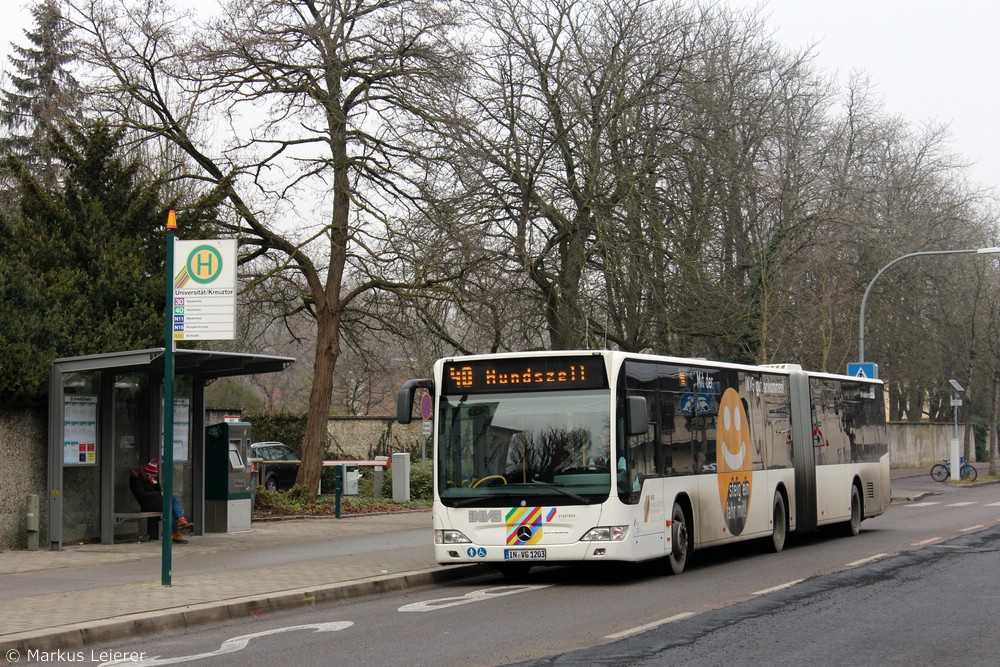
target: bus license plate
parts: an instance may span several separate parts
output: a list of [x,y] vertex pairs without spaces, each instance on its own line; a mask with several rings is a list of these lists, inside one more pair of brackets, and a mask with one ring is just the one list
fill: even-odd
[[504,554],[505,560],[546,560],[546,549],[505,549]]

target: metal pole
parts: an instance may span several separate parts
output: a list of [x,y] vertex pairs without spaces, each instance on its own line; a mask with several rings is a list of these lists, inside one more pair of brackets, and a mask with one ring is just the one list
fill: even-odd
[[951,400],[951,405],[954,415],[954,436],[950,443],[951,447],[950,456],[951,460],[950,469],[951,473],[950,477],[952,482],[957,482],[961,480],[961,458],[958,433],[959,414],[962,403],[961,397],[965,390],[957,380],[953,379],[949,381],[952,389]]
[[1000,247],[987,247],[989,248],[928,251],[915,252],[903,255],[891,261],[880,269],[869,283],[864,293],[861,304],[859,320],[859,362],[865,362],[864,336],[865,326],[865,309],[869,295],[875,283],[882,274],[897,263],[907,258],[919,256],[953,254],[995,254],[1000,253]]
[[[950,454],[951,458],[951,481],[956,482],[961,481],[961,463],[960,444],[958,426],[960,408],[956,405],[953,409],[955,422],[954,429],[954,436],[951,442]],[[959,397],[958,401],[962,400]]]
[[163,427],[163,455],[160,463],[163,500],[161,534],[161,585],[170,587],[172,570],[172,470],[173,466],[174,376],[173,301],[173,275],[174,247],[176,224],[175,212],[171,210],[168,214],[167,227],[167,239],[165,272],[166,276],[165,315],[164,392]]
[[346,465],[335,465],[334,470],[335,506],[335,517],[339,520],[341,517],[341,502],[346,473]]

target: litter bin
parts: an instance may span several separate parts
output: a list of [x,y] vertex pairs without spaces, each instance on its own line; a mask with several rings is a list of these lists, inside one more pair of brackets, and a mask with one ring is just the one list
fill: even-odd
[[205,453],[205,532],[237,532],[251,530],[252,505],[251,466],[249,459],[251,436],[251,425],[244,422],[226,422],[206,427]]
[[361,475],[356,466],[349,466],[345,463],[338,466],[340,468],[341,488],[342,495],[349,495],[356,496],[359,492],[359,480]]

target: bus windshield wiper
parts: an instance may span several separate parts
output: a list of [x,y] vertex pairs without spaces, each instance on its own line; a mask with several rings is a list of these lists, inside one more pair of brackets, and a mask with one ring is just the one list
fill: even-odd
[[550,482],[546,482],[534,480],[534,481],[522,483],[525,485],[532,486],[539,486],[552,489],[575,500],[584,504],[591,504],[591,500],[563,488],[563,485]]
[[518,483],[505,486],[489,487],[492,491],[487,494],[473,496],[456,501],[449,506],[454,507],[462,507],[472,505],[478,502],[498,497],[506,497],[522,495],[517,487],[522,486],[535,486],[553,490],[586,505],[592,504],[592,500],[562,488],[559,484],[537,481],[530,482]]
[[492,492],[484,494],[472,496],[458,500],[448,506],[456,508],[473,505],[482,501],[488,501],[500,497],[506,497],[522,495],[515,489],[507,491],[503,491],[504,487],[490,487]]
[[478,495],[458,500],[448,506],[452,507],[457,508],[471,505],[481,501],[490,499],[493,496],[482,495]]

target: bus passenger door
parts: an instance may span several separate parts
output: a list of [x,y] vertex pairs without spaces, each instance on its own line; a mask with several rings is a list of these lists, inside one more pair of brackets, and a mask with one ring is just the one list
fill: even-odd
[[636,531],[635,543],[636,547],[636,559],[643,560],[661,557],[667,553],[666,527],[667,510],[662,478],[649,478],[644,481],[635,520],[633,526]]

